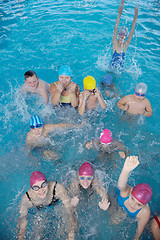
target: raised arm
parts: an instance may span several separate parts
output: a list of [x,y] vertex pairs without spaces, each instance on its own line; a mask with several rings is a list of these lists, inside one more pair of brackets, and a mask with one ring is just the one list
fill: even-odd
[[131,30],[129,34],[129,36],[127,40],[125,42],[124,47],[126,51],[132,39],[136,24],[138,13],[138,8],[139,7],[135,6],[135,13],[132,25]]
[[71,86],[68,91],[70,92],[71,101],[71,105],[74,107],[77,107],[79,101],[79,97],[80,91],[79,86],[75,83],[71,83]]
[[53,105],[58,105],[60,101],[61,92],[63,91],[63,87],[61,83],[59,82],[55,82],[51,84],[50,89],[50,94]]
[[86,91],[85,91],[81,93],[79,99],[79,105],[78,110],[80,115],[82,116],[84,114],[86,105],[86,101],[89,95],[90,94]]
[[128,180],[129,173],[133,170],[139,165],[138,156],[129,156],[131,157],[127,157],[124,164],[123,168],[119,177],[118,184],[118,188],[121,192],[123,194],[124,192],[124,194],[129,191],[129,188],[127,184]]
[[72,209],[71,204],[71,200],[68,194],[66,189],[61,184],[57,183],[56,190],[56,197],[60,199],[64,205],[67,213],[68,215],[69,220],[70,224],[70,228],[69,233],[68,240],[74,240],[75,238],[74,228],[75,224],[74,222]]
[[117,44],[117,36],[118,28],[121,16],[123,9],[124,4],[124,0],[122,0],[122,2],[120,6],[119,7],[118,14],[115,26],[113,34],[112,43],[113,43],[113,47],[114,49],[114,45]]

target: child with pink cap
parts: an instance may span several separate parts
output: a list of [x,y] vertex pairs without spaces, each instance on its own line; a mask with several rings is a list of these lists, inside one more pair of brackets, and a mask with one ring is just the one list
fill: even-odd
[[152,191],[151,187],[147,184],[145,183],[141,183],[132,188],[132,187],[127,184],[129,174],[132,171],[139,165],[138,157],[136,156],[131,156],[126,158],[125,162],[118,181],[118,188],[119,190],[117,200],[119,204],[127,213],[130,217],[136,217],[138,221],[138,225],[134,239],[137,240],[139,239],[150,217],[150,209],[148,203],[150,202],[152,195]]
[[[111,154],[116,153],[118,152],[120,157],[123,158],[125,158],[128,152],[127,148],[120,142],[112,138],[112,132],[108,129],[104,129],[101,133],[99,139],[96,139],[86,143],[85,146],[87,149],[91,149],[92,148],[97,149],[103,152],[103,153],[107,153]],[[123,151],[118,151],[121,150]]]
[[87,162],[84,162],[79,169],[77,176],[77,181],[71,183],[70,190],[72,196],[71,203],[75,208],[79,202],[80,198],[80,194],[82,194],[81,190],[84,189],[89,192],[89,191],[91,192],[95,190],[100,197],[101,197],[101,201],[98,203],[99,207],[103,210],[107,210],[110,204],[110,203],[108,200],[108,196],[106,193],[105,189],[99,187],[99,185],[98,178],[97,180],[94,176],[94,172],[91,164]]
[[58,181],[47,181],[47,180],[44,174],[38,171],[35,171],[31,174],[30,179],[30,184],[31,188],[25,193],[22,199],[20,206],[20,216],[19,223],[17,227],[18,229],[19,227],[18,239],[20,240],[25,239],[25,234],[27,226],[28,220],[27,222],[27,217],[29,209],[35,207],[39,210],[47,206],[53,206],[57,204],[59,199],[60,200],[61,200],[65,207],[66,211],[68,215],[69,222],[70,224],[69,235],[68,239],[73,240],[75,236],[74,229],[74,222],[72,217],[71,200],[65,188],[60,184],[56,182]]

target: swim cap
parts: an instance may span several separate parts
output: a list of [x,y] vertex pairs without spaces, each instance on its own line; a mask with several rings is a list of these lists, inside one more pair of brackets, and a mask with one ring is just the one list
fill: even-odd
[[91,164],[87,162],[86,162],[84,163],[83,163],[79,169],[79,175],[84,175],[93,176],[93,170]]
[[105,129],[101,132],[100,136],[100,140],[102,144],[106,144],[111,142],[112,140],[112,133],[109,129]]
[[102,82],[106,85],[111,85],[112,84],[113,76],[110,74],[106,74],[103,78]]
[[142,83],[137,84],[135,88],[135,92],[146,94],[147,92],[147,85],[146,84],[142,82]]
[[58,73],[58,75],[63,75],[70,76],[71,78],[72,74],[72,71],[70,67],[66,65],[62,65],[59,70]]
[[88,76],[84,78],[83,81],[84,89],[89,90],[95,89],[96,87],[96,82],[95,78],[91,76]]
[[35,171],[31,174],[30,179],[30,185],[31,187],[36,183],[43,180],[46,180],[46,178],[44,174],[38,171]]
[[152,197],[152,191],[151,187],[147,184],[146,183],[142,183],[137,185],[133,188],[133,189],[131,193],[133,197],[137,199],[138,201],[144,205],[148,203],[148,201],[149,203]]
[[118,35],[122,35],[120,34],[125,33],[125,37],[127,37],[128,33],[128,28],[125,26],[124,26],[120,28]]
[[42,127],[44,126],[42,118],[41,118],[37,115],[32,116],[29,120],[29,125],[31,128],[35,128]]

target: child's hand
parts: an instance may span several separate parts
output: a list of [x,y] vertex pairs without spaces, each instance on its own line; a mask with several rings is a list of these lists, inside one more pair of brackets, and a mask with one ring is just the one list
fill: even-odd
[[145,111],[145,109],[139,112],[140,115],[144,115]]
[[138,6],[136,4],[135,9],[135,15],[137,18],[138,14]]
[[100,204],[98,204],[101,209],[105,211],[109,208],[110,204],[110,203],[107,198],[107,201],[106,199],[102,199],[101,203],[100,201],[99,203]]
[[64,89],[64,88],[61,82],[59,82],[56,84],[56,88],[57,92],[61,93]]
[[127,104],[125,104],[123,108],[124,111],[127,111],[129,109],[129,105]]
[[70,85],[67,90],[71,93],[74,93],[76,88],[76,84],[74,83]]
[[95,95],[96,97],[100,97],[101,96],[101,92],[100,91],[96,86],[95,91]]
[[87,142],[85,145],[86,148],[89,149],[91,148],[92,144],[92,142]]
[[123,151],[120,151],[119,154],[120,157],[124,159],[126,155],[125,154]]
[[76,196],[72,198],[71,201],[71,205],[75,207],[76,207],[79,202],[79,198]]
[[127,157],[125,161],[123,169],[124,169],[130,172],[133,170],[139,165],[138,156],[129,156],[131,157]]

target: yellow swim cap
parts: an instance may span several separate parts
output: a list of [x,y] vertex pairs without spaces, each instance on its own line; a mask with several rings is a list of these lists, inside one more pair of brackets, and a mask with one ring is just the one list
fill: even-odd
[[96,82],[95,78],[91,76],[88,76],[84,78],[83,81],[84,89],[89,90],[95,89],[96,87]]

